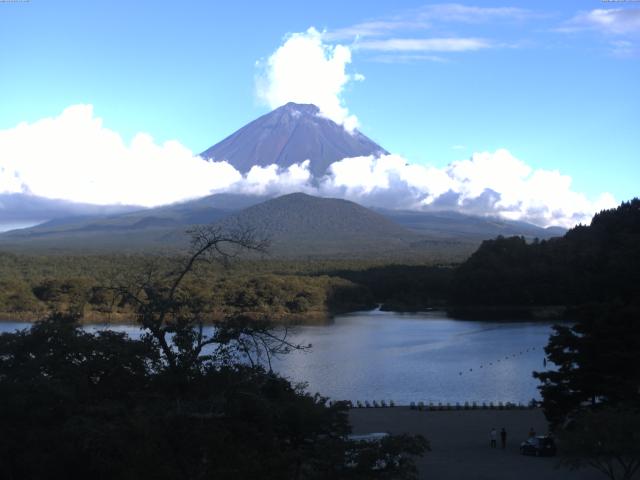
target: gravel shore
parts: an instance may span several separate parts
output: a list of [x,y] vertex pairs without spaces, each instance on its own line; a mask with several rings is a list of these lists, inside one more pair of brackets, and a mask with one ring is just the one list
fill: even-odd
[[[405,407],[389,408],[371,408],[353,409],[349,412],[354,434],[378,432],[423,434],[430,442],[432,450],[418,461],[421,479],[442,480],[595,480],[603,478],[602,474],[592,469],[573,471],[563,468],[557,469],[558,457],[549,458],[522,456],[519,452],[519,446],[532,426],[539,435],[547,432],[547,423],[540,409],[511,410],[418,411]],[[499,432],[503,426],[508,433],[506,449],[501,449],[499,435],[497,449],[490,448],[490,431],[493,426]]]

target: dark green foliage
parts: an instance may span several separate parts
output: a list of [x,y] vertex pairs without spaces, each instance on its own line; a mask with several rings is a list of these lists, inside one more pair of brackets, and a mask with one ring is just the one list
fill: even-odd
[[[420,437],[397,437],[377,447],[375,455],[364,455],[354,468],[346,465],[347,452],[362,448],[348,440],[347,405],[339,403],[328,405],[325,397],[310,394],[270,371],[270,357],[306,347],[287,343],[285,331],[274,328],[269,315],[285,312],[304,313],[331,303],[354,302],[367,294],[347,280],[319,275],[295,275],[299,269],[285,264],[285,274],[269,275],[251,263],[221,276],[213,261],[227,261],[238,248],[260,250],[263,245],[245,232],[226,233],[206,226],[193,232],[192,252],[186,257],[107,256],[47,257],[0,256],[0,273],[2,309],[15,303],[20,307],[61,308],[70,313],[57,313],[25,330],[0,336],[0,478],[11,480],[62,478],[75,479],[271,479],[416,478],[413,456],[423,454],[427,443]],[[77,322],[82,309],[128,315],[144,329],[140,341],[109,331],[92,334],[80,328]],[[212,335],[203,334],[202,325],[215,310],[221,316]],[[379,469],[374,462],[388,458],[400,459]]]
[[562,462],[573,468],[590,465],[612,479],[630,479],[640,466],[639,433],[640,381],[640,287],[640,200],[635,199],[614,210],[603,212],[595,216],[590,227],[576,227],[563,238],[547,246],[540,244],[524,248],[534,255],[545,254],[559,264],[560,302],[574,306],[569,312],[575,324],[568,326],[556,326],[545,351],[556,368],[534,374],[541,382],[542,405],[549,422],[560,432]]
[[400,478],[398,471],[402,471],[406,478],[417,478],[417,471],[412,456],[419,456],[430,450],[430,443],[421,436],[404,435],[386,436],[379,442],[352,442],[346,452],[346,456],[348,468],[345,473],[344,478],[356,478],[361,479],[376,478],[393,479]]
[[3,434],[0,438],[0,450],[3,478],[15,479],[46,478],[63,478],[72,471],[76,478],[110,478],[99,474],[100,470],[109,471],[112,457],[122,453],[113,434],[123,427],[119,420],[123,412],[133,407],[134,393],[145,389],[156,358],[144,343],[130,341],[124,335],[108,331],[93,335],[78,330],[74,317],[55,315],[48,319],[16,334],[0,334],[0,423]]
[[294,388],[286,381],[259,368],[249,369],[242,366],[215,368],[212,364],[183,376],[163,368],[157,351],[147,342],[130,340],[125,335],[107,331],[93,334],[80,331],[73,319],[57,315],[24,331],[0,336],[0,423],[3,434],[0,439],[0,463],[3,467],[3,478],[16,479],[47,478],[271,478],[294,478],[292,464],[314,458],[317,438],[328,436],[340,437],[349,431],[343,406],[327,407],[323,398],[310,396]]
[[584,407],[640,403],[640,315],[640,304],[622,305],[592,306],[581,311],[579,322],[571,326],[554,326],[555,332],[550,338],[549,343],[545,349],[549,359],[557,366],[557,370],[535,372],[534,376],[542,382],[540,389],[543,397],[543,407],[548,418],[554,425],[560,425],[569,417]]
[[497,304],[518,305],[529,305],[535,300],[534,292],[528,280],[532,278],[536,269],[534,262],[534,255],[530,254],[530,248],[522,237],[499,238],[483,242],[480,247],[455,273],[453,287],[453,300],[455,304],[465,304],[492,305]]
[[86,304],[92,296],[91,280],[86,278],[69,278],[67,279],[46,279],[36,284],[32,289],[33,294],[37,299],[46,304],[53,306],[55,310],[68,310],[81,314]]
[[269,314],[273,319],[281,315],[298,315],[328,312],[332,313],[348,310],[352,307],[366,308],[372,304],[368,290],[337,276],[317,275],[319,276],[279,274],[260,274],[251,276],[239,276],[222,278],[215,285],[215,290],[221,294],[217,304],[224,305],[227,311],[241,310]]
[[585,412],[578,416],[571,427],[560,432],[559,437],[563,455],[562,460],[563,464],[573,469],[591,467],[596,469],[612,480],[631,480],[640,469],[640,411],[636,405],[635,409],[606,408]]
[[[310,395],[281,378],[258,367],[252,368],[239,365],[218,365],[212,361],[200,363],[198,368],[180,371],[166,367],[160,360],[161,352],[149,342],[130,340],[125,335],[107,331],[91,334],[79,329],[73,318],[57,315],[24,331],[0,335],[0,462],[3,478],[20,480],[58,478],[81,479],[182,479],[214,478],[218,479],[377,478],[414,478],[415,466],[408,455],[423,454],[426,445],[420,437],[402,437],[376,451],[379,459],[403,453],[402,462],[379,472],[354,470],[344,467],[345,452],[354,448],[344,437],[349,431],[345,404],[327,405],[324,397]],[[372,460],[368,454],[361,464],[368,465]]]
[[[190,288],[207,300],[211,322],[223,315],[239,311],[271,316],[274,321],[289,323],[312,322],[326,322],[331,314],[371,308],[382,303],[384,308],[399,310],[417,310],[441,305],[446,298],[454,268],[419,265],[420,259],[411,264],[386,265],[384,260],[374,262],[350,260],[312,261],[249,260],[245,259],[224,270],[212,265],[201,265],[199,275],[189,280]],[[47,311],[72,311],[85,314],[81,322],[133,321],[132,305],[114,301],[113,294],[100,286],[111,284],[125,272],[143,271],[152,263],[158,270],[171,270],[180,260],[175,256],[113,255],[31,256],[0,253],[0,315],[14,320],[19,314],[26,319],[40,318]]]
[[575,305],[597,302],[629,302],[640,290],[640,199],[635,199],[614,209],[601,212],[594,217],[590,226],[578,226],[568,232],[564,237],[530,243],[519,237],[503,238],[483,242],[480,248],[456,271],[452,285],[452,302],[456,305]]
[[30,287],[25,281],[18,279],[9,279],[0,281],[0,304],[6,312],[17,313],[25,313],[38,312],[41,308],[40,303]]
[[356,270],[337,270],[329,274],[347,279],[368,289],[372,301],[382,304],[382,309],[401,311],[419,310],[442,305],[446,300],[453,271],[451,267],[434,267],[415,265],[389,265]]
[[[199,302],[179,280],[192,273],[192,263],[163,277],[149,275],[139,290],[122,287],[122,295],[135,295],[135,311],[146,334],[134,341],[123,334],[107,331],[93,334],[80,329],[75,316],[57,314],[18,333],[0,335],[0,458],[2,478],[23,480],[56,478],[83,479],[240,479],[415,478],[416,471],[412,456],[422,454],[428,446],[422,437],[398,437],[376,447],[375,454],[366,453],[354,468],[346,465],[347,452],[362,448],[348,440],[347,405],[339,403],[330,406],[322,396],[310,394],[259,365],[259,350],[272,354],[296,348],[277,336],[268,322],[235,315],[219,325],[213,337],[202,337]],[[377,460],[400,459],[374,470]],[[237,361],[243,353],[251,365]]]

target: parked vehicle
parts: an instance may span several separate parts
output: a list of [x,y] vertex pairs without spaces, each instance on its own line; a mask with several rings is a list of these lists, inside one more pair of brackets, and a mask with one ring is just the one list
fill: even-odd
[[522,455],[543,456],[556,456],[557,450],[554,439],[549,436],[535,436],[523,441],[520,446],[520,452]]
[[[345,466],[348,468],[356,468],[363,459],[371,459],[371,455],[376,455],[376,451],[384,440],[385,438],[389,437],[389,433],[385,432],[374,432],[376,433],[361,434],[359,435],[353,434],[346,436],[349,441],[357,442],[361,448],[346,451]],[[371,470],[382,470],[391,465],[400,466],[401,455],[391,456],[388,455],[383,458],[376,458],[370,466]]]
[[377,433],[359,434],[361,435],[355,434],[351,434],[347,436],[347,439],[351,441],[356,441],[367,442],[371,443],[378,442],[390,434],[386,432],[375,432]]

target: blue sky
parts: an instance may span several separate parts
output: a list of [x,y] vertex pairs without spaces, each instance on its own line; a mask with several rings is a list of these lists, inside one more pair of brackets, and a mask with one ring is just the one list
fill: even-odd
[[255,79],[265,62],[286,40],[286,35],[316,27],[327,45],[345,44],[352,54],[347,73],[364,75],[364,80],[347,82],[339,97],[345,107],[358,118],[360,129],[387,149],[417,164],[443,167],[453,161],[468,158],[474,153],[505,149],[534,169],[558,170],[573,179],[572,188],[593,198],[606,190],[620,201],[638,195],[640,136],[640,5],[631,2],[571,1],[436,3],[407,1],[385,2],[324,2],[56,1],[33,0],[23,3],[0,3],[0,130],[56,116],[71,105],[93,104],[93,113],[128,142],[139,132],[147,132],[158,142],[176,140],[197,154],[271,108],[257,97]]

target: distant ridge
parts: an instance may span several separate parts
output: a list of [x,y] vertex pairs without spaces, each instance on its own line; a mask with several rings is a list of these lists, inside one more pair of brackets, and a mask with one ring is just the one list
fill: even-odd
[[386,150],[358,131],[350,133],[330,119],[320,116],[318,107],[311,104],[288,103],[251,122],[220,142],[201,153],[202,158],[218,161],[226,160],[240,172],[247,173],[253,165],[264,166],[275,164],[285,168],[310,159],[310,171],[316,177],[321,177],[332,163],[348,157],[387,154]]
[[499,235],[506,236],[522,236],[528,240],[539,239],[547,239],[564,235],[567,230],[561,227],[541,227],[521,221],[516,221],[495,217],[470,215],[454,211],[421,211],[393,210],[374,208],[373,210],[394,221],[408,230],[420,234],[428,235],[432,238],[477,240],[479,241],[493,238]]
[[160,207],[104,216],[80,216],[56,219],[34,227],[0,234],[0,250],[77,252],[96,251],[123,252],[167,250],[185,248],[189,243],[185,233],[192,225],[216,223],[224,227],[247,227],[273,240],[268,254],[278,257],[407,257],[433,250],[445,251],[449,248],[469,254],[484,240],[501,235],[522,235],[529,239],[537,238],[541,239],[563,234],[565,230],[554,228],[545,229],[521,222],[471,216],[453,212],[425,212],[380,210],[374,211],[347,200],[314,197],[300,192],[271,199],[265,197],[234,194],[217,194],[186,202]]
[[62,219],[81,218],[119,214],[141,209],[137,206],[123,205],[97,205],[87,204],[58,199],[51,199],[27,193],[0,193],[0,232],[14,228],[26,227],[38,224],[55,218]]
[[367,256],[375,252],[386,252],[401,248],[408,248],[411,244],[420,240],[419,236],[382,215],[353,202],[341,199],[316,197],[301,193],[291,193],[250,207],[222,219],[218,224],[225,228],[250,228],[259,236],[267,238],[271,241],[270,253],[280,256],[318,255],[323,256],[330,254],[348,254],[359,256],[366,252]]

